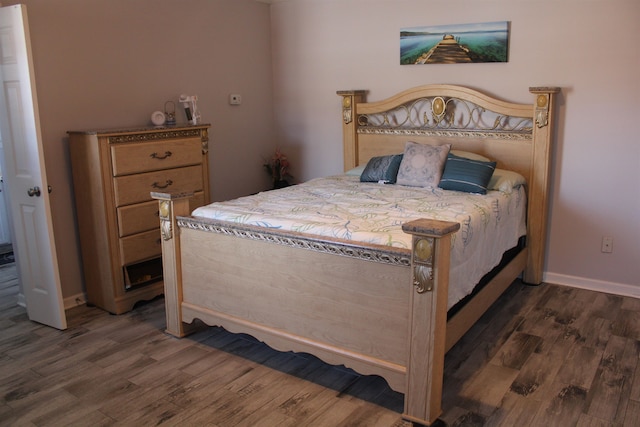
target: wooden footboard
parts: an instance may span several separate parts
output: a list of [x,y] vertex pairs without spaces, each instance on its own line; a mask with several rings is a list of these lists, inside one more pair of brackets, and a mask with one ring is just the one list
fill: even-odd
[[153,193],[159,201],[162,235],[167,332],[180,338],[189,332],[189,324],[196,318],[208,324],[221,326],[232,332],[248,333],[278,350],[311,353],[332,364],[344,365],[364,374],[376,374],[386,379],[391,387],[405,394],[405,418],[428,425],[441,414],[442,381],[445,346],[450,237],[460,226],[456,223],[422,219],[405,224],[403,230],[413,235],[413,251],[377,247],[361,248],[338,240],[322,240],[296,233],[273,234],[251,227],[196,221],[189,218],[188,194],[176,195]]

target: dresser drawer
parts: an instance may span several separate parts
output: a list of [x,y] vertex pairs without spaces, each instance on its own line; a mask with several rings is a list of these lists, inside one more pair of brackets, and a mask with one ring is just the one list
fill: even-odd
[[111,146],[111,151],[113,175],[117,176],[192,165],[202,163],[202,146],[199,139],[178,139],[159,142],[154,142],[123,144],[115,144]]
[[121,265],[128,265],[155,257],[160,256],[162,252],[161,243],[161,233],[159,229],[157,229],[125,237],[120,239],[120,251]]
[[[117,210],[119,236],[122,237],[158,228],[159,224],[158,201],[154,200],[141,203],[120,207]],[[190,206],[191,210],[204,204],[204,192],[198,192],[190,200]]]
[[121,237],[155,229],[159,227],[159,220],[158,203],[155,199],[151,201],[125,206],[117,208],[118,225],[119,235]]
[[114,178],[115,203],[117,207],[151,200],[150,192],[195,192],[203,190],[203,178],[202,165],[193,166],[131,175],[122,176]]

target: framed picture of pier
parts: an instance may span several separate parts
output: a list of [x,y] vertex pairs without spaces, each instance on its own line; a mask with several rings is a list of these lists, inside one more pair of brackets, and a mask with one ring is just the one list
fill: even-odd
[[483,63],[488,62],[508,62],[509,23],[505,21],[496,22],[431,26],[404,28],[400,30],[400,65],[417,64]]

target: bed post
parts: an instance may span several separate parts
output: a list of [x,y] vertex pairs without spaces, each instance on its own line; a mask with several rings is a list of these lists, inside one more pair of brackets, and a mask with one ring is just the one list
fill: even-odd
[[366,92],[365,90],[348,90],[346,91],[337,91],[337,93],[342,99],[343,133],[344,167],[345,172],[359,165],[358,151],[357,116],[356,107],[357,103],[363,102]]
[[194,193],[187,193],[173,194],[152,192],[151,196],[159,201],[159,212],[162,243],[162,254],[166,323],[166,332],[177,337],[183,337],[189,333],[188,325],[181,322],[182,314],[181,306],[182,300],[182,279],[179,231],[176,220],[176,216],[186,216],[190,214],[189,200]]
[[530,92],[537,95],[534,106],[533,141],[534,141],[531,170],[531,176],[528,188],[528,208],[527,235],[528,259],[523,278],[526,283],[537,284],[541,283],[544,266],[544,258],[546,243],[548,203],[549,174],[551,163],[550,152],[554,135],[555,107],[555,96],[561,89],[557,87],[530,87]]
[[447,321],[448,288],[450,259],[451,235],[460,228],[460,223],[425,219],[419,219],[403,224],[402,230],[412,235],[412,283],[415,289],[411,292],[409,307],[409,329],[407,347],[407,375],[404,410],[403,417],[410,421],[428,425],[436,421],[442,411],[441,406]]

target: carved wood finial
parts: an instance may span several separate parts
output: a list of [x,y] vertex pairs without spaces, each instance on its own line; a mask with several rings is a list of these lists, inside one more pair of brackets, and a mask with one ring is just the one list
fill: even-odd
[[529,89],[531,93],[537,94],[535,105],[535,112],[534,116],[536,125],[539,129],[547,126],[549,122],[550,95],[560,92],[560,87],[530,87]]
[[172,239],[171,214],[171,206],[170,201],[166,200],[159,201],[159,213],[161,233],[163,240],[167,241]]

